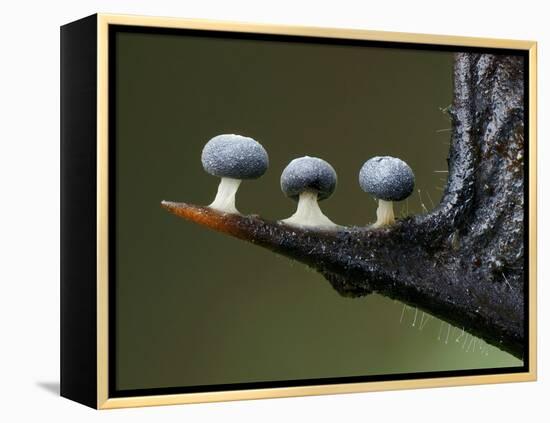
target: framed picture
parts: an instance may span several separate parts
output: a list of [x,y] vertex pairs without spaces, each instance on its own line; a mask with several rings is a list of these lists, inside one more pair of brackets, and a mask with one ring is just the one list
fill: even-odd
[[61,221],[61,395],[94,408],[108,408],[536,380],[536,42],[320,28],[262,25],[98,14],[61,27]]

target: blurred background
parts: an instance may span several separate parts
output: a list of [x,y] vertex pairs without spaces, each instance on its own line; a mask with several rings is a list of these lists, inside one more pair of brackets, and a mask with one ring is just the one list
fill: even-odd
[[376,201],[359,189],[358,174],[361,164],[374,155],[393,155],[406,161],[416,173],[415,194],[396,206],[396,215],[424,213],[437,205],[445,185],[451,124],[442,110],[451,103],[453,53],[306,43],[130,33],[116,35],[116,198],[116,261],[117,390],[332,377],[520,366],[523,362],[467,334],[468,328],[455,328],[417,310],[377,295],[354,299],[340,297],[322,276],[302,265],[252,245],[199,227],[167,213],[159,207],[162,199],[209,205],[215,195],[219,179],[204,173],[200,160],[201,149],[211,137],[225,132],[250,136],[262,143],[270,155],[270,168],[260,180],[243,182],[237,195],[237,206],[242,213],[255,213],[272,220],[290,217],[297,205],[280,191],[279,174],[291,159],[305,155],[316,156],[331,162],[338,174],[338,186],[333,196],[320,204],[328,218],[343,225],[363,225],[375,221]]

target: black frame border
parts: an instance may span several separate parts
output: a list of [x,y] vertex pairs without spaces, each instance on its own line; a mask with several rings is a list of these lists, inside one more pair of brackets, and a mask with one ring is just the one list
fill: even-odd
[[60,395],[93,408],[97,408],[97,267],[97,179],[97,48],[97,15],[92,15],[60,27],[60,34],[60,201]]

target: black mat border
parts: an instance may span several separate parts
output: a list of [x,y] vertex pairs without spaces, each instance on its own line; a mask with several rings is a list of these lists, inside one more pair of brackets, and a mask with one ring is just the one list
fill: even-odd
[[[436,45],[401,42],[376,41],[288,35],[279,35],[225,31],[168,28],[120,25],[108,25],[108,46],[109,126],[108,130],[109,140],[108,152],[109,156],[108,170],[109,174],[109,242],[109,288],[109,317],[108,322],[109,334],[108,369],[109,379],[108,384],[109,398],[228,391],[252,389],[292,387],[403,380],[522,373],[529,371],[529,342],[525,342],[524,366],[487,369],[474,369],[344,377],[274,381],[264,381],[241,383],[121,390],[116,389],[116,267],[116,191],[116,80],[115,76],[117,47],[115,34],[125,33],[204,37],[225,39],[296,42],[318,44],[447,52],[465,52],[520,56],[524,58],[525,93],[524,100],[524,124],[525,140],[529,140],[529,54],[528,50]],[[525,142],[524,183],[524,270],[529,276],[529,142]],[[526,276],[524,293],[525,309],[525,334],[529,334],[529,277]]]

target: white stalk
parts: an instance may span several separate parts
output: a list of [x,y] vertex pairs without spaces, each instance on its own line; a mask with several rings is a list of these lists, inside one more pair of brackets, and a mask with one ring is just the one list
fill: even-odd
[[213,202],[208,206],[211,208],[226,213],[232,213],[237,214],[239,213],[235,206],[235,196],[241,182],[241,180],[232,178],[222,177],[220,183],[218,187],[217,194]]
[[298,204],[296,212],[290,217],[281,221],[287,224],[299,226],[314,227],[335,228],[338,226],[323,214],[318,204],[317,197],[318,196],[316,192],[308,191],[304,191],[299,196]]
[[379,199],[378,203],[377,214],[377,220],[373,227],[380,227],[393,224],[395,222],[395,218],[393,208],[393,201],[387,201]]

